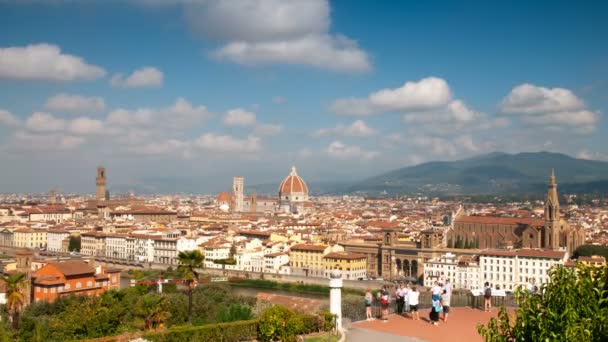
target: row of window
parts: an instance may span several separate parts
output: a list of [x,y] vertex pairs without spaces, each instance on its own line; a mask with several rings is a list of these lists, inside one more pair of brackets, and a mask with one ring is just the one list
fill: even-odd
[[[64,289],[66,290],[70,290],[72,286],[68,283],[63,286],[47,288],[46,287],[42,288],[42,292],[45,293],[56,293],[56,292],[60,293],[64,291]],[[95,286],[98,287],[104,285],[102,286],[107,286],[108,281],[104,280],[103,282],[95,282]],[[93,286],[93,282],[89,280],[85,286],[89,288]],[[78,289],[82,288],[82,286],[81,282],[77,282],[75,287]],[[41,292],[41,287],[36,287],[36,292],[39,293]],[[116,278],[114,278],[114,282],[116,282]]]

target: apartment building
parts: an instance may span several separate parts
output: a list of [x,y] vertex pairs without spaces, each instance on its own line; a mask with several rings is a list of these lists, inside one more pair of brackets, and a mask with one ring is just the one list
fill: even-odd
[[367,255],[359,253],[330,252],[323,257],[323,262],[325,270],[324,277],[329,278],[331,271],[337,269],[341,271],[343,279],[350,280],[354,280],[362,278],[367,278]]
[[69,238],[70,234],[67,230],[59,229],[52,229],[47,232],[47,250],[55,252],[67,252],[67,249],[64,249],[64,240]]
[[290,264],[291,274],[296,275],[319,277],[325,277],[325,264],[322,258],[326,255],[333,252],[344,252],[344,248],[339,245],[330,246],[326,245],[298,244],[290,247]]
[[47,231],[42,229],[21,228],[13,230],[14,236],[14,247],[31,248],[45,248],[47,244]]

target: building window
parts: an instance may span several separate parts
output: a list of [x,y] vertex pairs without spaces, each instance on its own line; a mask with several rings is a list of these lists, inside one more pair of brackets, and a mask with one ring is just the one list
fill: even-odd
[[81,282],[77,282],[76,285],[77,290],[79,287],[80,289],[82,285]]
[[43,293],[46,293],[44,294],[48,293],[48,288],[44,288],[43,291]]
[[91,287],[92,285],[92,281],[87,281],[87,287]]
[[38,287],[36,287],[36,292],[39,293],[40,292],[40,288]]
[[56,293],[56,288],[54,287],[52,288],[51,289],[51,293]]

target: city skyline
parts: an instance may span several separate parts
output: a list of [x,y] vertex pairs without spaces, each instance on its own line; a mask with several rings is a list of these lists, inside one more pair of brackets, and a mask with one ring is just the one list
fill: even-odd
[[293,164],[308,181],[354,180],[399,167],[434,160],[453,160],[494,151],[517,152],[548,150],[583,158],[606,160],[606,124],[603,115],[608,105],[604,95],[608,89],[608,47],[603,43],[607,26],[605,5],[599,2],[583,7],[560,2],[504,5],[488,4],[402,4],[362,2],[357,4],[325,1],[140,1],[122,3],[56,1],[50,4],[39,1],[0,1],[0,30],[11,33],[0,36],[0,157],[3,161],[0,182],[0,192],[43,192],[58,185],[67,191],[92,192],[91,173],[100,163],[109,169],[109,184],[129,184],[157,178],[193,183],[195,194],[229,187],[232,176],[245,175],[248,184],[279,182]]

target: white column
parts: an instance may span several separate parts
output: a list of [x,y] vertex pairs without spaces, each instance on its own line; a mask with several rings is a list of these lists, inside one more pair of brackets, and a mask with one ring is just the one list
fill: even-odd
[[341,321],[342,317],[341,312],[341,289],[343,285],[342,275],[341,271],[336,269],[336,270],[331,271],[329,284],[330,290],[330,312],[336,316],[336,327],[338,331],[341,331],[342,327]]

